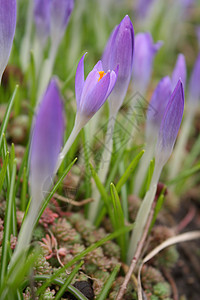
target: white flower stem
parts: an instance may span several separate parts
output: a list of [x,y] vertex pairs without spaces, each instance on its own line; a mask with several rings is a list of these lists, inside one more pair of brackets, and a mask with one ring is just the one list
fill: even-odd
[[141,160],[140,159],[139,167],[137,171],[136,176],[134,182],[134,194],[138,196],[145,178],[145,176],[147,172],[149,165],[150,162],[153,157],[154,147],[154,145],[152,144],[147,144],[145,152]]
[[[116,118],[116,114],[114,114],[110,113],[107,129],[105,140],[105,144],[99,168],[98,175],[100,180],[102,184],[104,184],[108,173],[112,153],[113,145],[113,134],[115,123]],[[99,203],[100,201],[100,194],[96,186],[94,186],[93,189],[92,193],[92,197],[94,200],[90,205],[89,209],[88,218],[93,224],[97,216]]]
[[49,56],[44,62],[41,71],[40,78],[38,83],[38,87],[37,100],[39,104],[41,97],[41,96],[44,92],[47,86],[52,75],[57,51],[58,48],[58,44],[56,43],[52,43],[51,46]]
[[127,258],[127,263],[130,264],[133,257],[134,257],[137,246],[142,236],[149,214],[151,210],[157,189],[157,185],[163,166],[161,163],[156,160],[155,162],[155,166],[154,171],[149,190],[147,192],[141,204],[138,212],[136,217],[134,229],[133,229],[129,246]]
[[33,45],[33,49],[34,59],[35,64],[36,76],[38,77],[40,71],[43,58],[44,46],[41,42],[39,38],[36,35],[34,41]]
[[31,35],[33,20],[33,3],[35,3],[31,0],[29,0],[27,13],[26,20],[26,24],[25,28],[26,28],[24,36],[21,43],[20,54],[20,59],[23,71],[26,71],[29,61],[30,45],[31,39]]
[[169,173],[169,179],[172,179],[176,177],[181,168],[185,154],[185,150],[189,135],[191,127],[192,122],[194,117],[195,112],[196,111],[191,109],[189,110],[188,111],[186,115],[185,113],[185,118],[179,135],[177,141],[175,148],[173,152],[173,155],[170,162]]
[[56,168],[55,170],[55,174],[57,172],[62,162],[69,150],[76,138],[80,131],[86,123],[87,122],[87,118],[85,119],[81,118],[81,116],[77,115],[76,118],[74,126],[72,131],[60,154],[59,155]]

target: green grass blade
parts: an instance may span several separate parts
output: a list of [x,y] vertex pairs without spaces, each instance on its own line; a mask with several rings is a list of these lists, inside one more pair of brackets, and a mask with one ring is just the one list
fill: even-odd
[[13,203],[15,199],[15,187],[16,167],[16,159],[13,163],[13,168],[12,172],[10,188],[7,194],[6,209],[5,219],[4,226],[4,232],[2,246],[1,264],[0,275],[0,283],[4,282],[4,278],[6,274],[7,270],[9,255],[10,245],[9,247],[10,239],[10,235],[12,231],[12,227],[13,221],[12,222],[13,212]]
[[5,178],[8,164],[9,158],[9,152],[7,152],[4,160],[2,168],[0,174],[0,193],[1,193]]
[[113,214],[110,204],[109,196],[105,188],[101,182],[96,172],[91,164],[90,165],[91,173],[94,180],[99,191],[102,198],[102,200],[103,200],[109,215],[111,221],[114,226],[114,221]]
[[4,133],[5,133],[9,119],[9,118],[11,111],[18,88],[18,87],[17,85],[14,91],[8,104],[8,106],[6,110],[6,112],[1,125],[0,132],[0,150],[2,146],[3,134]]
[[189,169],[190,170],[186,170],[182,172],[175,178],[167,182],[167,185],[174,185],[181,182],[182,181],[187,179],[196,173],[200,170],[200,162],[198,162],[194,167]]
[[55,297],[55,300],[57,300],[61,299],[62,296],[65,292],[68,286],[71,282],[75,276],[77,272],[78,272],[80,268],[83,264],[83,262],[80,262],[73,270],[68,277],[60,289],[57,293]]
[[37,294],[39,294],[43,293],[46,288],[58,277],[59,277],[60,274],[68,268],[75,264],[77,262],[81,260],[86,255],[97,248],[101,246],[108,241],[116,238],[120,235],[130,231],[131,230],[132,230],[134,225],[133,224],[122,228],[121,228],[113,233],[110,234],[90,246],[83,251],[72,259],[72,260],[63,267],[55,272],[43,285],[42,287],[38,289]]
[[132,161],[121,178],[120,179],[117,184],[116,187],[118,193],[120,192],[121,188],[125,183],[128,179],[131,174],[135,169],[141,158],[144,153],[144,150],[142,150]]
[[[114,214],[115,230],[117,230],[123,227],[124,227],[125,224],[123,211],[122,209],[120,200],[116,189],[113,183],[110,184],[111,193],[111,197],[113,205],[114,210]],[[120,246],[121,251],[121,255],[122,261],[125,261],[126,259],[126,248],[127,250],[126,236],[124,235],[120,235],[117,239],[118,243]]]
[[120,269],[121,265],[119,264],[117,265],[116,265],[114,269],[106,282],[100,294],[97,299],[98,300],[106,300],[111,287],[112,287],[113,282],[114,282],[117,275]]
[[20,168],[18,172],[18,175],[16,185],[16,192],[18,192],[20,184],[21,179],[23,175],[24,167],[26,167],[27,171],[28,174],[28,162],[29,148],[29,144],[28,144],[25,151],[22,161]]
[[159,213],[163,205],[165,199],[164,192],[165,194],[166,187],[164,187],[161,192],[159,196],[154,210],[154,214],[152,220],[149,231],[151,231],[151,230],[153,227],[157,218],[158,213]]
[[41,209],[40,210],[39,215],[38,213],[38,217],[36,221],[35,226],[38,224],[39,220],[41,217],[50,200],[53,196],[54,194],[57,190],[65,177],[77,160],[77,158],[75,158],[72,162],[66,169],[63,174],[60,178],[56,183],[53,188],[50,192],[48,196],[44,202]]
[[152,178],[155,165],[155,160],[153,160],[155,159],[151,160],[149,165],[147,174],[145,178],[141,189],[139,194],[141,199],[144,198],[145,195],[149,189],[151,181]]

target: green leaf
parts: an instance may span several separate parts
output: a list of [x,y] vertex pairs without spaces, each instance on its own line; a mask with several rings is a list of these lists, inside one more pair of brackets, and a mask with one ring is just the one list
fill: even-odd
[[1,264],[0,275],[0,282],[2,283],[4,280],[5,275],[6,275],[9,257],[10,246],[9,245],[10,241],[10,237],[12,230],[13,219],[12,221],[13,213],[13,207],[15,199],[15,187],[16,167],[16,160],[14,160],[13,165],[10,188],[7,194],[6,207],[5,219],[4,224],[4,230],[2,246]]
[[144,150],[142,150],[132,161],[128,167],[123,175],[118,182],[116,186],[117,192],[120,192],[121,188],[125,183],[128,179],[131,174],[135,169],[141,158],[144,153]]
[[[111,197],[113,205],[114,211],[114,218],[115,230],[119,230],[120,228],[124,227],[125,224],[123,211],[121,205],[119,197],[116,189],[113,183],[110,184],[111,193]],[[122,261],[125,261],[126,259],[126,248],[127,250],[126,236],[124,235],[120,235],[117,239],[118,243],[120,246],[121,251],[121,255]]]
[[7,107],[6,112],[3,119],[0,130],[0,150],[2,146],[3,134],[4,132],[5,134],[7,126],[9,119],[9,118],[11,111],[18,88],[18,87],[17,85],[12,95]]
[[0,194],[2,190],[2,189],[6,174],[8,164],[9,158],[9,152],[7,152],[4,160],[2,168],[0,174]]
[[133,224],[122,228],[121,228],[113,233],[112,233],[108,235],[102,239],[93,244],[76,256],[69,262],[63,267],[55,272],[43,285],[42,287],[38,289],[37,294],[37,295],[43,293],[46,288],[58,277],[59,277],[60,274],[68,268],[75,264],[78,261],[82,259],[83,259],[83,257],[92,251],[106,243],[108,241],[116,238],[120,235],[130,231],[131,230],[132,230],[134,225]]
[[65,292],[68,286],[71,282],[75,276],[77,272],[78,272],[80,268],[83,264],[84,263],[83,261],[79,263],[72,271],[60,289],[57,293],[55,297],[55,300],[57,300],[61,299],[62,296]]
[[27,188],[27,172],[26,167],[24,167],[23,174],[22,188],[21,193],[21,197],[20,201],[21,200],[20,204],[21,210],[22,211],[24,212],[26,210],[27,198],[26,200]]
[[116,265],[114,269],[106,282],[97,299],[98,300],[106,300],[107,298],[107,296],[118,273],[120,269],[121,265],[119,264],[117,265]]
[[163,205],[165,197],[164,195],[166,188],[167,187],[164,187],[161,192],[159,196],[154,210],[154,214],[152,219],[149,231],[151,231],[154,225],[157,218],[158,213],[159,213]]

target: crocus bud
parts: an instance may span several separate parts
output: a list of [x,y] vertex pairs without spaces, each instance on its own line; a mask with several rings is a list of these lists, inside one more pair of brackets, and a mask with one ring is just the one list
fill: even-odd
[[65,32],[72,11],[74,6],[74,0],[51,0],[51,16],[50,31],[52,43],[60,43],[61,40]]
[[117,112],[121,106],[126,94],[130,80],[132,72],[133,64],[134,42],[134,32],[132,23],[128,15],[126,15],[119,25],[115,27],[108,41],[103,54],[102,60],[103,70],[105,71],[110,70],[114,70],[118,64],[119,65],[119,69],[117,81],[114,89],[110,98],[109,97],[109,102],[111,110]]
[[75,82],[75,90],[77,105],[77,115],[81,118],[83,122],[83,127],[87,122],[100,108],[104,103],[112,91],[115,85],[117,78],[118,70],[118,66],[115,70],[104,72],[103,69],[102,62],[100,61],[95,65],[93,69],[88,75],[84,82],[84,61],[85,53],[81,59],[78,65],[76,73]]
[[156,88],[152,96],[147,112],[146,133],[147,144],[148,143],[152,143],[156,142],[158,135],[161,123],[164,113],[165,110],[172,91],[170,78],[167,76],[162,79],[161,79]]
[[156,148],[156,153],[155,158],[158,163],[162,166],[166,163],[170,156],[172,152],[174,145],[182,119],[184,108],[184,95],[183,86],[180,80],[179,80],[170,98],[166,108],[164,114],[161,124]]
[[42,201],[43,197],[44,197],[43,192],[48,190],[52,182],[52,178],[55,171],[56,164],[58,159],[59,152],[60,152],[63,140],[64,129],[63,108],[62,103],[56,81],[55,79],[52,79],[48,87],[38,108],[34,122],[32,134],[31,144],[30,151],[30,183],[31,192],[33,200],[32,201],[37,203]]
[[185,58],[183,54],[179,54],[177,59],[175,67],[172,74],[172,90],[174,90],[175,86],[176,86],[179,79],[182,81],[183,87],[185,87],[186,82],[187,72]]
[[200,76],[200,52],[199,54],[196,61],[190,78],[189,87],[189,100],[188,98],[189,105],[187,106],[192,106],[195,110],[198,105],[199,105],[200,97],[200,86],[199,82]]
[[34,17],[36,28],[36,33],[40,41],[44,46],[46,42],[50,32],[50,8],[51,0],[35,0],[34,3]]
[[16,25],[16,0],[0,0],[0,82],[3,73],[8,62],[12,46]]
[[133,65],[133,83],[135,87],[136,90],[142,94],[145,94],[151,77],[153,61],[156,54],[162,45],[163,43],[160,41],[154,44],[153,41],[152,37],[150,33],[138,33],[135,37],[135,47]]

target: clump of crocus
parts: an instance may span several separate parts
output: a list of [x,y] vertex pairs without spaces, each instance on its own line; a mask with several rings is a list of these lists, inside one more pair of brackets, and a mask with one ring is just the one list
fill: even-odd
[[171,79],[167,76],[161,79],[156,88],[153,94],[147,111],[146,130],[146,150],[140,162],[139,167],[134,183],[135,188],[134,189],[134,194],[138,195],[145,177],[149,164],[154,155],[155,147],[157,140],[159,132],[160,126],[163,116],[165,110],[171,94]]
[[199,83],[200,73],[200,53],[199,53],[197,58],[190,78],[189,85],[188,99],[187,103],[186,112],[182,128],[177,144],[175,148],[174,154],[171,161],[169,174],[169,178],[171,179],[175,177],[178,173],[180,171],[181,165],[184,159],[186,148],[186,146],[188,139],[190,131],[195,114],[198,109],[200,102],[200,87]]
[[[131,78],[133,65],[134,43],[134,32],[132,23],[128,15],[126,15],[119,25],[115,27],[108,41],[103,54],[102,61],[103,69],[114,69],[118,64],[119,68],[117,81],[112,93],[108,99],[109,107],[109,120],[107,128],[107,133],[105,139],[105,146],[102,156],[98,175],[102,183],[104,183],[108,172],[112,151],[113,145],[113,136],[112,138],[116,117],[118,112],[123,102],[126,95],[129,83]],[[99,203],[99,194],[96,188],[93,191],[93,197],[95,200],[90,206],[89,214],[89,218],[92,222],[95,220]],[[103,163],[106,161],[106,164]]]
[[51,0],[50,3],[50,7],[46,6],[50,10],[49,15],[50,13],[49,19],[47,15],[46,18],[49,23],[48,26],[49,26],[49,30],[51,42],[51,46],[47,61],[46,59],[45,61],[42,70],[40,78],[38,92],[38,98],[39,98],[41,94],[42,94],[46,87],[52,74],[56,56],[58,48],[63,37],[65,33],[69,20],[69,19],[74,7],[74,0]]
[[101,107],[109,96],[113,89],[115,85],[117,78],[118,71],[118,67],[115,68],[115,70],[107,70],[106,74],[103,69],[102,62],[100,61],[96,64],[91,72],[90,72],[87,77],[84,81],[84,61],[85,53],[81,59],[78,65],[76,73],[75,84],[75,90],[77,106],[77,112],[74,127],[69,138],[66,143],[61,153],[60,152],[59,160],[57,165],[57,169],[58,169],[63,159],[80,131]]
[[158,181],[162,170],[164,166],[168,160],[172,152],[180,126],[182,119],[184,107],[184,97],[183,86],[180,80],[179,80],[169,100],[164,113],[160,127],[158,136],[157,143],[155,150],[155,166],[149,190],[147,192],[138,212],[135,223],[128,252],[128,263],[130,263],[134,255],[144,230],[145,225],[149,216],[156,193]]
[[0,83],[1,81],[2,75],[7,65],[11,50],[13,42],[15,32],[16,24],[16,0],[0,0]]
[[133,64],[133,84],[135,91],[137,91],[143,95],[145,95],[147,89],[151,78],[152,69],[154,58],[156,54],[162,45],[162,42],[160,41],[154,44],[153,41],[152,37],[150,33],[138,33],[135,37],[135,46]]
[[35,222],[44,198],[50,187],[55,173],[56,164],[63,140],[64,129],[63,108],[57,84],[55,79],[52,79],[46,91],[38,108],[34,121],[31,140],[29,160],[30,166],[30,191],[32,198],[28,214],[23,223],[19,235],[17,248],[12,257],[11,263],[13,263],[21,253],[22,250],[26,250],[30,242]]

